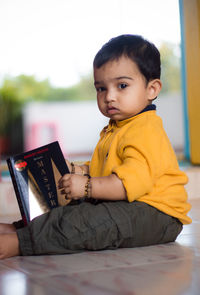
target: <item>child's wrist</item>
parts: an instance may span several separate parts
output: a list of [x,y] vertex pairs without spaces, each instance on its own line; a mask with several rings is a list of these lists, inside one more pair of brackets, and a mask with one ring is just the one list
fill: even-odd
[[80,168],[80,173],[81,175],[85,175],[85,172],[83,168],[84,167],[78,166],[79,170]]
[[85,173],[84,169],[83,168],[83,167],[76,165],[72,162],[70,163],[71,165],[71,174],[79,174],[84,175]]

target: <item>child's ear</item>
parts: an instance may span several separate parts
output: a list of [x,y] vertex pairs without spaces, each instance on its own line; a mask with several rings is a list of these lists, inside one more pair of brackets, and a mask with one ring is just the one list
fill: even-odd
[[148,99],[149,101],[153,101],[158,95],[161,90],[162,86],[162,83],[160,79],[155,79],[153,80],[152,80],[149,82],[147,88],[148,86]]

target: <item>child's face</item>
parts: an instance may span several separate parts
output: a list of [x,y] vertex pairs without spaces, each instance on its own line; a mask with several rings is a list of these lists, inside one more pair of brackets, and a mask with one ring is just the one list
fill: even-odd
[[159,78],[151,81],[147,84],[144,77],[139,70],[136,64],[128,57],[123,56],[118,60],[110,61],[105,64],[99,68],[94,68],[94,82],[97,92],[97,98],[98,106],[103,115],[110,118],[114,120],[123,120],[131,117],[137,114],[150,104],[152,100],[156,97],[159,91],[155,92],[155,86],[161,85]]

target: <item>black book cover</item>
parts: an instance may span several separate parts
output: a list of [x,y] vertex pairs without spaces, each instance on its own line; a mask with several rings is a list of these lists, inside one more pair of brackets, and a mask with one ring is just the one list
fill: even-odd
[[63,206],[68,203],[58,189],[57,190],[58,181],[64,174],[69,173],[69,170],[61,150],[59,143],[56,141],[33,150],[13,156],[7,159],[8,166],[18,202],[24,225],[28,224],[33,218],[46,212],[58,206]]

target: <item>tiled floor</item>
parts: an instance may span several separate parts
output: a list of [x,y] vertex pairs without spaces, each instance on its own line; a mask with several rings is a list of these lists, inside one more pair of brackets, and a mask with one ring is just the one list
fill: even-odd
[[113,251],[87,252],[78,254],[57,256],[39,256],[10,258],[0,262],[0,294],[3,295],[41,295],[45,294],[52,295],[59,294],[82,295],[166,295],[200,295],[200,289],[200,198],[192,201],[192,209],[189,215],[193,218],[193,223],[184,227],[182,232],[175,243],[140,248],[128,249],[121,249]]

